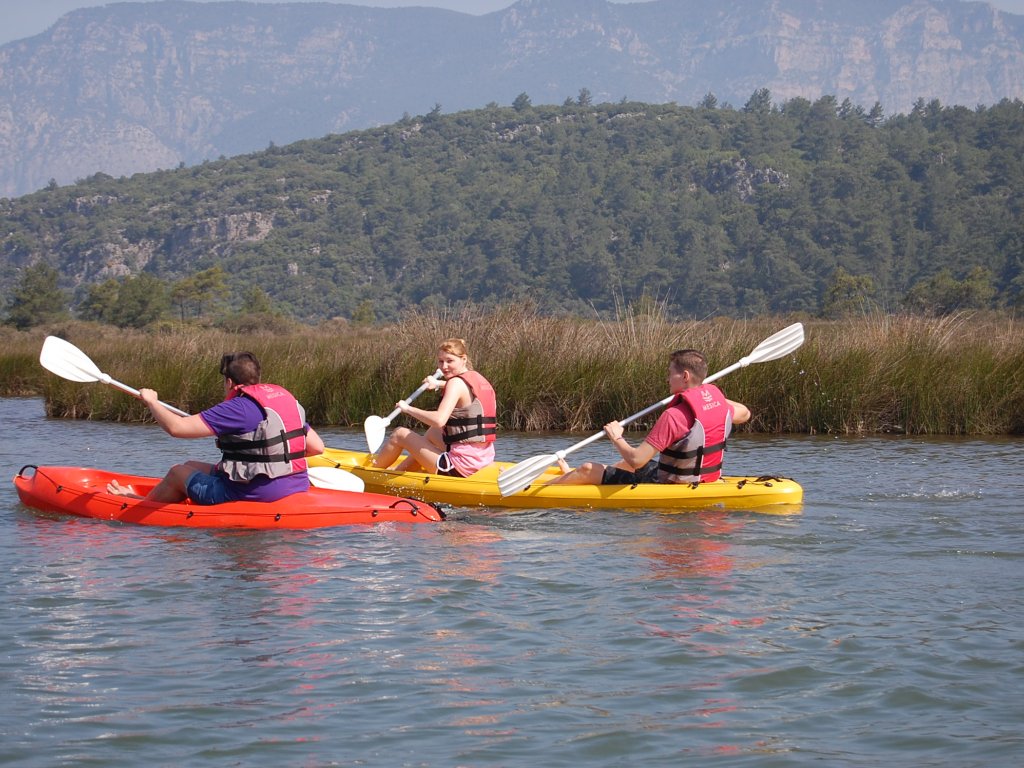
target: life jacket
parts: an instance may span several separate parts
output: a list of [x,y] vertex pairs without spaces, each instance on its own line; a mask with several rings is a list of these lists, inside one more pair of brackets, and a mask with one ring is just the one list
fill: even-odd
[[454,408],[443,429],[443,437],[446,447],[459,442],[477,443],[490,443],[495,441],[497,424],[496,396],[492,386],[482,375],[475,371],[467,371],[457,377],[464,380],[470,390],[472,400],[469,406],[464,408]]
[[259,405],[264,415],[263,421],[251,432],[234,435],[222,435],[217,438],[217,447],[224,452],[219,467],[233,481],[245,483],[260,475],[276,478],[306,471],[305,411],[292,394],[280,386],[260,383],[236,388],[229,397],[240,396],[248,397]]
[[660,455],[658,469],[659,480],[668,483],[688,483],[713,482],[721,476],[726,441],[732,429],[732,409],[722,392],[716,386],[709,384],[690,388],[679,394],[672,407],[689,407],[695,418],[692,428],[683,438],[664,449]]

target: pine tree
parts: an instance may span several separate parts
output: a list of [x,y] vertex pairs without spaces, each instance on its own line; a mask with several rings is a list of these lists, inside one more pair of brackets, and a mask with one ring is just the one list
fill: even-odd
[[68,314],[68,296],[58,288],[58,271],[47,264],[37,264],[24,270],[20,283],[14,289],[8,304],[6,323],[22,330],[66,318]]

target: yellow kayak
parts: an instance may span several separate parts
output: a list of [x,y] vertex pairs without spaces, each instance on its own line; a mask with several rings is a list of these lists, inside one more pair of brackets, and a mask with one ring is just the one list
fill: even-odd
[[420,472],[372,468],[371,454],[343,449],[327,448],[323,454],[309,459],[309,465],[341,468],[353,473],[364,481],[367,491],[467,507],[478,506],[524,508],[667,509],[675,510],[722,509],[751,510],[774,514],[790,514],[802,502],[803,488],[794,480],[775,477],[724,477],[719,481],[696,486],[669,484],[607,485],[543,485],[560,474],[557,467],[552,467],[523,491],[504,497],[500,494],[497,481],[499,473],[515,465],[510,462],[498,462],[467,478],[442,476]]

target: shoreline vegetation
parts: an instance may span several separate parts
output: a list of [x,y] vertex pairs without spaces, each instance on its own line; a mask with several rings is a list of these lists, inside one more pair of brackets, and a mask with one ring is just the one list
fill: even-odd
[[[472,362],[493,383],[499,395],[499,428],[510,431],[598,431],[605,422],[626,417],[666,396],[666,362],[672,349],[692,347],[706,352],[711,374],[743,358],[762,340],[798,319],[804,323],[807,341],[792,356],[736,370],[718,382],[728,396],[751,407],[753,420],[736,431],[776,434],[1024,435],[1024,333],[1015,317],[966,312],[942,317],[871,314],[839,320],[767,317],[752,320],[671,321],[659,307],[606,320],[544,316],[529,307],[514,305],[489,309],[477,306],[415,311],[391,326],[361,326],[335,321],[285,332],[241,334],[191,326],[144,332],[74,321],[23,331],[0,328],[0,396],[43,396],[48,416],[134,422],[150,418],[144,405],[111,386],[68,382],[44,370],[37,361],[45,335],[58,335],[76,345],[112,378],[130,386],[157,389],[162,400],[193,413],[216,403],[222,391],[217,368],[222,352],[250,350],[262,360],[265,379],[291,389],[306,407],[308,420],[315,426],[357,427],[371,414],[384,415],[436,368],[434,356],[439,341],[455,335],[467,340]],[[629,426],[633,432],[648,429],[657,413]]]

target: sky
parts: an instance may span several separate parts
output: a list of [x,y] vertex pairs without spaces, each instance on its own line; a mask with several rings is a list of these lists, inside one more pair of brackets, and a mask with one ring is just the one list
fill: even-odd
[[[44,31],[62,15],[77,8],[108,4],[105,0],[0,0],[0,45],[18,39],[35,35]],[[488,13],[505,8],[513,4],[515,0],[343,0],[349,4],[378,7],[424,6],[442,8],[477,15]],[[1024,0],[988,0],[999,10],[1024,15]],[[257,2],[280,2],[297,0],[249,0]],[[638,0],[611,0],[615,2],[629,2]],[[327,0],[331,2],[341,2],[341,0]]]

